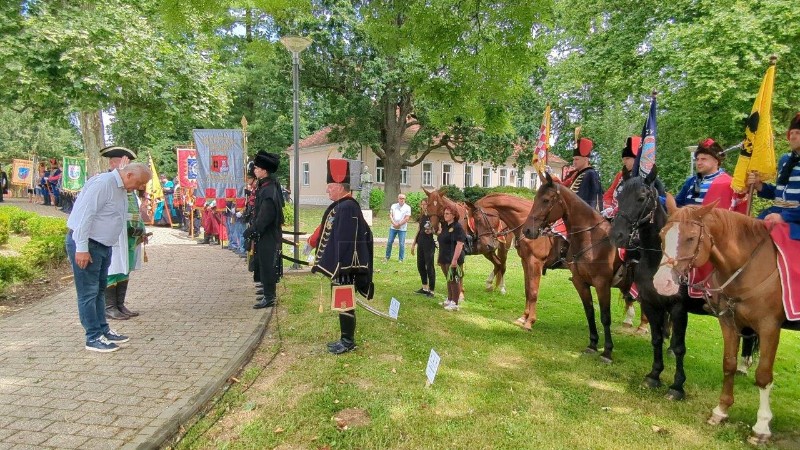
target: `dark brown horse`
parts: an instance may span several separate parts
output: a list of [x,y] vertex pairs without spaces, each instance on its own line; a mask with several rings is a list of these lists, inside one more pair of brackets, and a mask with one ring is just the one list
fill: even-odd
[[615,286],[627,293],[631,283],[623,276],[619,276],[622,263],[615,247],[609,239],[611,225],[602,216],[568,188],[554,182],[548,173],[546,174],[536,195],[533,207],[523,227],[524,235],[530,239],[535,239],[542,235],[543,231],[559,219],[563,219],[567,229],[569,245],[567,256],[567,263],[572,275],[572,282],[582,301],[589,328],[589,344],[585,352],[590,353],[597,352],[599,340],[591,291],[592,286],[596,288],[601,314],[601,320],[604,330],[604,348],[600,358],[605,362],[612,362],[613,341],[611,334],[611,287]]
[[[491,247],[501,239],[514,237],[516,250],[522,261],[524,276],[526,303],[523,315],[514,322],[529,331],[537,319],[537,307],[539,287],[544,268],[553,266],[560,255],[551,254],[553,236],[542,236],[536,239],[526,239],[522,233],[522,227],[533,205],[532,201],[511,195],[503,194],[490,194],[473,203],[466,202],[474,220],[476,235],[483,246]],[[507,228],[499,230],[493,225],[493,219],[498,219],[506,224]]]
[[[481,254],[492,263],[493,269],[486,280],[486,291],[499,289],[502,294],[506,293],[504,276],[506,271],[506,262],[511,243],[510,239],[506,242],[497,242],[490,246],[483,245],[475,240],[470,221],[469,210],[465,204],[455,202],[445,196],[439,191],[430,192],[423,189],[427,196],[428,205],[427,210],[431,220],[431,224],[434,230],[438,229],[439,222],[443,220],[443,210],[448,206],[455,208],[459,213],[461,225],[473,243],[474,251],[470,254]],[[502,229],[506,226],[495,219],[492,225],[498,229]]]
[[668,203],[669,218],[661,233],[663,254],[661,266],[653,282],[660,294],[674,295],[678,285],[676,281],[687,279],[689,270],[710,261],[715,269],[710,280],[710,287],[705,287],[708,308],[718,317],[724,341],[723,368],[723,384],[719,403],[713,410],[708,422],[716,425],[727,419],[730,406],[734,403],[733,391],[740,334],[745,327],[754,330],[759,337],[760,356],[755,375],[755,382],[760,392],[760,405],[750,441],[755,444],[766,443],[771,435],[769,424],[771,420],[770,393],[773,386],[773,367],[782,328],[799,330],[800,322],[787,322],[782,299],[782,288],[777,265],[777,252],[765,223],[741,214],[713,207],[716,202],[707,206],[676,208],[673,201]]

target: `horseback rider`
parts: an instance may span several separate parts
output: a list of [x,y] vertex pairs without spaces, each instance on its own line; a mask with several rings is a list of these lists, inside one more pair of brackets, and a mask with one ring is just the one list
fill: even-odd
[[[603,196],[603,209],[600,213],[608,219],[613,219],[616,215],[618,210],[617,197],[622,188],[622,182],[631,174],[641,143],[641,136],[634,135],[627,138],[625,147],[622,149],[621,156],[623,167],[616,175],[610,186]],[[664,186],[660,179],[656,179],[655,184],[659,197],[663,199],[666,195]]]
[[574,170],[563,180],[562,184],[569,188],[579,196],[583,200],[593,208],[599,211],[602,204],[602,190],[599,175],[595,168],[591,166],[590,156],[593,148],[593,142],[587,138],[580,138],[573,150],[573,166]]
[[716,207],[727,209],[746,214],[747,210],[747,200],[733,190],[731,186],[732,177],[720,166],[726,156],[721,146],[711,138],[707,138],[699,143],[694,154],[696,174],[687,179],[679,193],[675,198],[676,204],[680,207],[690,205],[707,205],[718,199]]
[[760,213],[758,217],[770,223],[788,223],[790,238],[796,240],[800,240],[800,164],[800,112],[797,112],[790,123],[787,135],[791,152],[781,157],[778,166],[778,177],[775,185],[762,182],[759,174],[755,172],[748,173],[747,185],[753,185],[759,197],[774,200],[774,204]]

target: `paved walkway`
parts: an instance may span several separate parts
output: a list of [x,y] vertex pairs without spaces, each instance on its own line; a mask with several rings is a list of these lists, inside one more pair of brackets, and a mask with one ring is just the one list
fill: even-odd
[[[262,338],[269,311],[251,309],[255,299],[251,275],[246,269],[244,260],[229,251],[195,243],[182,237],[177,230],[154,228],[153,244],[147,246],[148,262],[132,275],[126,303],[142,315],[127,321],[112,321],[111,326],[132,340],[116,353],[102,354],[85,351],[83,330],[78,319],[75,288],[50,296],[37,304],[0,320],[0,449],[35,448],[155,448],[166,441],[246,362]],[[17,199],[9,199],[4,203],[55,216],[63,215],[54,208],[32,205]]]

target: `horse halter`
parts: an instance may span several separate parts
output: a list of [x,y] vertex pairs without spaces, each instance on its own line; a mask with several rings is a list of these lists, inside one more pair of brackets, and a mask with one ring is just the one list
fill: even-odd
[[485,231],[476,235],[477,238],[480,238],[484,236],[491,235],[495,241],[499,241],[500,238],[504,237],[509,234],[520,228],[525,223],[522,223],[516,227],[512,228],[507,227],[503,230],[498,233],[491,225],[488,217],[496,217],[499,219],[498,215],[486,213],[484,209],[476,206],[475,208],[480,214],[483,220],[485,221],[486,227],[489,231]]
[[[647,195],[644,206],[640,211],[638,217],[634,220],[620,208],[615,219],[623,218],[628,224],[628,239],[627,248],[632,248],[634,240],[638,239],[639,229],[647,223],[654,224],[655,213],[658,207],[658,198],[654,187],[648,186],[647,191]],[[649,211],[647,206],[651,206]]]
[[542,218],[539,226],[537,230],[539,235],[544,235],[551,232],[550,228],[553,223],[555,223],[555,220],[549,220],[550,215],[557,202],[561,206],[563,211],[562,216],[566,215],[566,206],[560,194],[560,185],[554,184],[553,188],[555,192],[554,198],[551,202],[546,212]]
[[[663,255],[664,261],[659,265],[668,267],[672,270],[677,273],[682,284],[688,282],[688,274],[691,269],[696,268],[696,262],[702,247],[703,241],[707,235],[710,242],[709,250],[715,246],[713,237],[707,233],[705,225],[702,221],[696,220],[687,221],[671,220],[666,223],[676,224],[685,223],[698,227],[700,230],[698,238],[692,255],[678,258],[676,254],[675,258],[669,256],[664,250]],[[683,274],[677,271],[675,265],[682,261],[690,261]]]

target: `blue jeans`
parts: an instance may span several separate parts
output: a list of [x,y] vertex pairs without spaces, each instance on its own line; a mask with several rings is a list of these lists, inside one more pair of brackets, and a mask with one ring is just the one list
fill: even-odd
[[245,228],[242,220],[237,218],[234,222],[229,225],[229,247],[238,253],[241,253],[245,251],[244,246],[244,242],[243,233]]
[[66,249],[73,271],[76,290],[79,316],[81,323],[85,330],[87,342],[97,339],[110,330],[105,317],[105,293],[112,249],[90,239],[88,246],[91,262],[82,270],[75,262],[76,245],[71,232],[68,232],[66,240]]
[[403,262],[405,254],[404,242],[405,244],[406,231],[398,230],[390,227],[389,232],[385,258],[388,260],[391,256],[392,247],[396,236],[399,238],[399,260]]

